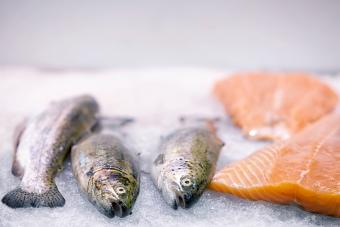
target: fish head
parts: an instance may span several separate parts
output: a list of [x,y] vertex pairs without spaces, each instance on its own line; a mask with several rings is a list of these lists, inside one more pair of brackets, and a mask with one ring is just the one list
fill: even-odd
[[111,218],[115,216],[124,217],[130,214],[135,201],[139,192],[138,181],[132,176],[127,175],[123,173],[110,170],[103,170],[98,172],[94,175],[93,180],[92,195],[94,200],[97,207],[102,213]]
[[170,171],[166,171],[167,173],[163,180],[164,183],[162,187],[162,192],[163,196],[169,205],[170,204],[175,210],[179,206],[183,208],[189,208],[196,202],[203,192],[207,184],[207,177],[202,175],[206,173],[194,172],[187,168],[181,167],[175,168],[171,167]]
[[176,194],[176,203],[183,208],[189,208],[197,201],[201,194],[201,190],[200,189],[202,184],[200,180],[198,178],[191,175],[183,175],[177,183],[178,184],[177,189],[175,192]]

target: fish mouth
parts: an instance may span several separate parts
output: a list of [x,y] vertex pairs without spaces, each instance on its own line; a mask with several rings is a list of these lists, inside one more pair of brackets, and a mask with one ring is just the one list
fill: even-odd
[[177,206],[179,206],[185,209],[185,208],[189,208],[187,206],[187,204],[183,196],[184,195],[177,195],[176,198],[176,202]]
[[187,209],[191,207],[193,203],[193,202],[189,197],[184,194],[180,193],[176,193],[176,197],[175,200],[176,206],[178,206],[184,209]]
[[181,208],[186,209],[190,208],[197,200],[198,199],[194,196],[190,196],[185,194],[180,193],[176,193],[176,195],[175,202],[176,206],[180,206]]
[[121,218],[126,216],[131,213],[129,209],[120,201],[114,201],[113,203],[112,201],[111,207],[111,211],[114,217],[115,216],[119,217]]
[[129,210],[121,201],[114,201],[110,203],[110,207],[108,209],[104,209],[103,212],[107,217],[112,218],[116,216],[122,218],[130,214],[131,214],[130,208]]

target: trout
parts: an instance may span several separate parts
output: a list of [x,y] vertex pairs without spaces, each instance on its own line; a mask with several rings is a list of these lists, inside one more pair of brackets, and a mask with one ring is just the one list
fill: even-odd
[[166,203],[176,210],[178,207],[187,208],[192,206],[199,198],[211,180],[215,171],[216,164],[220,151],[224,144],[216,135],[215,130],[208,124],[180,128],[163,139],[159,148],[159,154],[152,164],[151,171],[151,175],[154,183],[161,193]]
[[54,178],[58,171],[62,169],[64,160],[73,145],[85,134],[89,132],[96,122],[96,115],[99,108],[95,99],[89,96],[80,96],[52,103],[51,103],[47,109],[21,126],[16,133],[12,170],[12,174],[21,178],[20,186],[6,194],[1,201],[11,208],[32,207],[56,207],[65,205],[65,200],[59,191],[54,181]]
[[79,142],[77,145],[72,148],[71,159],[73,173],[80,189],[86,196],[89,201],[103,214],[110,218],[115,216],[124,217],[130,214],[139,192],[140,181],[139,168],[136,161],[119,138],[113,135],[100,133],[96,133]]

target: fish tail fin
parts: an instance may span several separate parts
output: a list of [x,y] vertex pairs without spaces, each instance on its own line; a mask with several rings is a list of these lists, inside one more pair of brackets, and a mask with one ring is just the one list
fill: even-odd
[[213,132],[216,133],[217,129],[215,124],[221,121],[221,118],[219,117],[211,117],[193,116],[181,116],[179,119],[180,123],[185,125],[186,124],[195,124],[195,125],[199,124],[203,125]]
[[191,124],[196,125],[200,125],[207,128],[209,130],[215,135],[217,144],[219,144],[222,148],[225,144],[217,135],[217,129],[216,124],[220,122],[222,119],[219,117],[210,117],[192,116],[181,116],[179,119],[180,123],[184,125],[189,125]]
[[123,116],[119,117],[120,116],[113,117],[103,116],[99,116],[98,119],[97,123],[94,126],[92,130],[94,132],[99,132],[105,129],[113,130],[116,129],[120,128],[135,121],[135,119],[131,117],[127,117]]
[[2,199],[2,203],[3,203],[12,208],[38,207],[60,207],[64,205],[65,204],[65,200],[64,198],[59,191],[56,185],[52,186],[47,192],[41,193],[32,192],[28,192],[19,187],[7,193]]

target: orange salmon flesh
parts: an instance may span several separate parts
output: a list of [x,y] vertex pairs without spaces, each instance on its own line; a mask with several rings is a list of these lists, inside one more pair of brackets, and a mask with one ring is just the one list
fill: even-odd
[[227,113],[230,114],[234,123],[242,128],[244,134],[253,139],[278,140],[286,139],[333,110],[336,106],[338,101],[338,96],[331,88],[311,75],[303,73],[279,73],[258,72],[254,73],[238,73],[216,83],[214,89],[214,93],[222,103]]
[[340,113],[333,113],[326,116],[314,124],[307,127],[289,140],[283,141],[263,148],[244,159],[227,166],[215,175],[210,185],[210,188],[217,191],[228,193],[247,199],[254,200],[262,200],[282,204],[296,203],[302,206],[305,210],[333,216],[340,217]]

